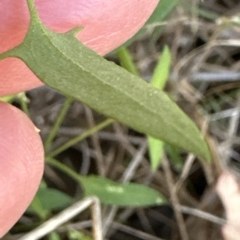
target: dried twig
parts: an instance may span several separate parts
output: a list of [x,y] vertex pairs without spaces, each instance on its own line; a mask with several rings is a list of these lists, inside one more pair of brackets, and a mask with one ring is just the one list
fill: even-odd
[[94,197],[90,197],[78,202],[74,204],[57,215],[47,221],[43,224],[27,234],[19,239],[20,240],[37,240],[51,232],[59,227],[59,226],[68,221],[90,206],[92,206],[93,229],[94,235],[95,240],[103,240],[102,235],[101,215],[100,204],[98,198]]
[[162,165],[166,176],[167,181],[173,207],[173,208],[177,222],[178,222],[179,229],[181,237],[182,240],[188,240],[189,238],[187,232],[186,227],[182,213],[179,210],[177,206],[181,205],[180,204],[177,195],[176,190],[177,190],[174,183],[173,178],[170,167],[169,163],[166,157],[164,156],[162,161]]

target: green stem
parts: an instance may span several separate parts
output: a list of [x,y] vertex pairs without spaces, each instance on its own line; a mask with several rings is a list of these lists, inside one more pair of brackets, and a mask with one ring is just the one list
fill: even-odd
[[106,119],[106,120],[92,128],[86,131],[80,135],[75,137],[76,138],[71,139],[67,142],[58,148],[54,150],[48,154],[47,153],[47,157],[53,157],[59,154],[70,147],[81,141],[95,133],[109,125],[115,121],[116,120],[110,119]]
[[38,20],[36,21],[40,22],[40,21],[37,10],[36,9],[35,4],[35,0],[26,0],[27,2],[28,7],[30,15],[30,16],[31,21],[35,20],[34,21]]
[[54,124],[54,125],[51,130],[44,144],[45,151],[48,151],[54,138],[56,135],[66,115],[69,108],[73,101],[73,99],[68,97],[67,97],[64,103],[60,113],[59,114],[57,119]]
[[25,114],[29,116],[29,112],[27,104],[28,100],[26,96],[25,92],[21,92],[23,93],[19,93],[17,96],[20,102],[21,108],[24,112]]
[[19,45],[11,49],[6,51],[7,52],[0,53],[0,61],[6,59],[4,58],[15,57],[17,58],[18,57],[16,49],[17,49]]
[[70,168],[63,164],[57,160],[53,158],[49,157],[46,158],[46,163],[51,165],[57,168],[63,172],[67,174],[72,178],[78,182],[82,180],[85,177],[82,177],[82,176],[78,174]]

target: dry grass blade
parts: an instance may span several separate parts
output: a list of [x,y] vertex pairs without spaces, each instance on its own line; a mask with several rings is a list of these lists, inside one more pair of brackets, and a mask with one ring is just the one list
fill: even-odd
[[35,229],[19,239],[20,240],[37,240],[41,238],[55,230],[64,223],[65,223],[70,220],[74,217],[76,216],[84,210],[92,205],[93,230],[94,234],[94,240],[103,240],[102,233],[101,216],[100,203],[97,197],[90,197],[86,199],[78,202],[69,207],[56,216],[48,220],[43,224],[39,227]]
[[170,194],[171,200],[173,207],[176,219],[178,223],[180,235],[182,240],[187,240],[189,239],[186,227],[182,213],[181,213],[177,207],[179,204],[179,200],[177,194],[176,188],[174,183],[173,178],[168,160],[166,157],[163,157],[163,159],[162,163],[163,167],[166,177]]
[[188,214],[199,217],[200,218],[207,220],[220,225],[224,225],[228,222],[226,220],[218,217],[206,212],[202,211],[198,209],[191,208],[186,206],[180,206],[182,205],[178,206],[177,206],[180,211],[186,214]]

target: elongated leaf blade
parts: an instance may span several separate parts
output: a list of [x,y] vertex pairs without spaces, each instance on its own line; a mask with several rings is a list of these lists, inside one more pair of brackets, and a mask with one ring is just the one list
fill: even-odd
[[[154,72],[151,81],[151,85],[161,90],[165,87],[167,81],[169,76],[171,63],[171,54],[169,48],[165,46],[162,53],[160,58],[154,70]],[[153,171],[157,170],[157,169],[161,162],[163,155],[164,142],[158,139],[148,136],[149,152],[151,163],[151,167]]]
[[118,206],[132,206],[137,207],[141,206],[158,205],[166,202],[165,198],[161,194],[154,190],[146,186],[138,184],[132,183],[118,184],[108,179],[101,177],[93,176],[81,178],[81,182],[84,188],[85,192],[85,197],[94,195],[98,197],[102,203],[107,204]]
[[[3,54],[1,58],[9,56],[17,57],[23,60],[26,64],[36,75],[41,80],[46,84],[64,94],[82,102],[94,109],[131,127],[136,130],[160,139],[182,148],[206,159],[210,159],[208,149],[203,137],[195,125],[169,98],[165,93],[159,90],[115,64],[104,59],[96,53],[83,45],[74,36],[80,29],[76,29],[64,34],[59,34],[51,31],[41,24],[33,7],[31,10],[31,24],[23,43],[8,53]],[[32,2],[28,0],[29,5]]]

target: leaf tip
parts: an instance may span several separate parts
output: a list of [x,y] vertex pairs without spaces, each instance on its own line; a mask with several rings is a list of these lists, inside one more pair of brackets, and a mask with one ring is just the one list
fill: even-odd
[[202,142],[201,147],[200,146],[199,151],[197,155],[199,157],[207,162],[211,162],[211,158],[212,158],[209,148],[209,147],[204,137],[202,135],[202,140],[201,138]]

